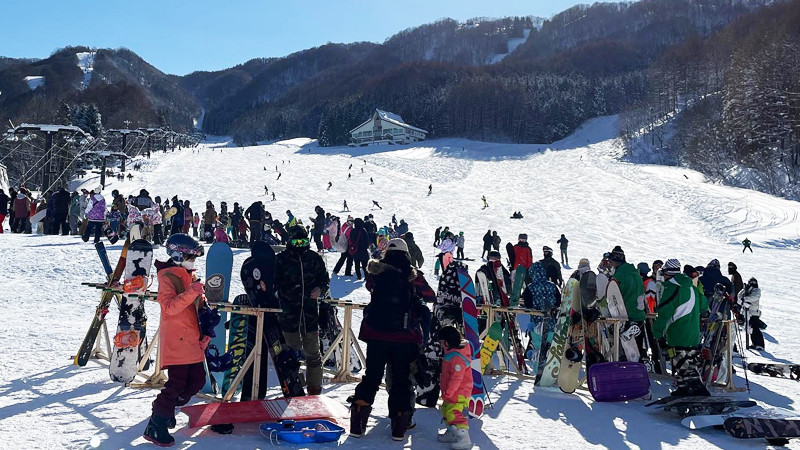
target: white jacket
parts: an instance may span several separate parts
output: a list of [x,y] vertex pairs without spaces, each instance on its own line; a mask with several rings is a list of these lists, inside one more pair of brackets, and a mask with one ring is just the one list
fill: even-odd
[[757,287],[750,290],[749,295],[747,292],[748,288],[746,287],[737,294],[739,304],[748,309],[748,315],[752,317],[760,317],[761,313],[760,308],[760,299],[761,293],[760,288]]

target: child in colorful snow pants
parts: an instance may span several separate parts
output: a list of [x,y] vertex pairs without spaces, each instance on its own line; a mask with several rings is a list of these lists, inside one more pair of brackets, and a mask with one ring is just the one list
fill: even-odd
[[203,246],[186,234],[175,233],[168,240],[166,246],[170,260],[164,262],[156,261],[157,275],[159,283],[158,299],[161,309],[160,345],[161,369],[168,369],[168,380],[163,388],[152,404],[152,415],[145,430],[143,437],[150,442],[163,447],[174,445],[174,439],[167,429],[175,427],[175,408],[186,404],[205,384],[206,376],[204,365],[205,355],[204,350],[210,340],[208,336],[202,336],[198,322],[197,302],[203,301],[204,285],[193,276],[194,259],[203,254]]
[[439,331],[438,338],[445,354],[443,359],[440,379],[443,403],[441,409],[442,416],[447,425],[447,431],[437,436],[437,441],[451,444],[450,449],[461,450],[471,448],[468,423],[463,411],[468,408],[473,386],[472,370],[470,366],[472,355],[471,345],[462,339],[460,332],[454,327],[446,326]]

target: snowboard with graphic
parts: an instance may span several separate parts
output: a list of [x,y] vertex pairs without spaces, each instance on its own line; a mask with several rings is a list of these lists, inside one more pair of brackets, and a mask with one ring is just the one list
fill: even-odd
[[612,278],[608,282],[606,289],[606,297],[608,309],[612,318],[622,319],[622,327],[620,331],[620,343],[627,361],[638,362],[640,358],[640,353],[635,338],[641,331],[637,324],[628,324],[628,316],[623,297],[617,280]]
[[571,311],[576,305],[580,305],[579,281],[573,278],[569,278],[566,283],[562,295],[562,301],[559,309],[558,316],[550,346],[547,352],[543,368],[542,375],[539,381],[539,386],[551,386],[557,382],[559,377],[559,372],[562,366],[562,362],[566,349],[571,343],[570,338],[572,338],[574,325],[570,322]]
[[[325,302],[320,302],[319,306],[320,346],[321,355],[325,355],[335,340],[338,335],[342,333],[343,328],[338,316],[337,308],[333,305]],[[340,361],[343,357],[343,344],[341,341],[331,354],[328,360],[323,362],[326,367],[334,368],[339,366]],[[350,373],[359,373],[362,369],[362,364],[358,356],[354,343],[351,343],[351,348],[349,354],[349,369]],[[330,298],[330,294],[326,297]]]
[[479,417],[483,414],[485,399],[482,376],[480,352],[480,341],[478,327],[478,310],[476,304],[476,297],[474,284],[466,268],[458,268],[458,275],[462,300],[462,304],[464,328],[464,336],[469,342],[472,348],[472,359],[470,365],[472,369],[473,386],[469,406],[470,416]]
[[146,349],[146,323],[145,298],[136,294],[143,294],[147,288],[153,260],[153,251],[152,246],[148,241],[138,240],[130,244],[126,255],[124,292],[121,300],[117,332],[114,337],[113,342],[114,348],[110,357],[109,373],[112,381],[124,383],[130,383],[136,376],[139,360]]
[[[228,298],[233,264],[233,253],[228,244],[223,242],[215,242],[210,248],[206,257],[206,271],[205,292],[206,300],[210,303],[228,302]],[[215,328],[216,335],[209,344],[206,352],[216,350],[221,354],[225,353],[226,345],[226,334],[225,325],[228,314],[221,311],[221,321]],[[209,371],[209,377],[201,392],[209,394],[220,395],[224,393],[220,385],[225,375]]]

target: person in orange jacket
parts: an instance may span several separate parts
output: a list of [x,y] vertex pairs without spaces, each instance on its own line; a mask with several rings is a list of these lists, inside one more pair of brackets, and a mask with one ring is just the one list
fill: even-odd
[[437,441],[451,444],[451,448],[456,450],[467,449],[472,446],[469,435],[469,426],[463,411],[468,408],[473,386],[472,369],[470,365],[472,357],[472,349],[470,343],[462,339],[460,332],[454,326],[446,326],[439,330],[438,337],[444,353],[440,381],[443,403],[441,409],[442,415],[447,425],[447,430],[437,436]]
[[158,279],[158,301],[161,308],[160,345],[161,369],[168,369],[169,379],[152,404],[152,414],[143,435],[146,440],[162,447],[174,445],[174,439],[169,433],[168,428],[175,428],[175,408],[186,404],[205,385],[206,375],[204,365],[205,355],[204,351],[211,338],[201,334],[197,312],[200,302],[204,302],[204,285],[193,273],[195,259],[204,254],[203,246],[194,239],[184,233],[177,233],[170,236],[166,244],[166,249],[170,259],[165,262],[156,261],[155,265]]

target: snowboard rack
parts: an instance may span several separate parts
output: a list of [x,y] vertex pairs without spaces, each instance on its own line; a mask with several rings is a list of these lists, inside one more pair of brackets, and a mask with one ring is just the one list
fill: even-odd
[[[352,375],[349,368],[350,364],[350,357],[351,345],[355,347],[357,355],[361,362],[363,367],[366,367],[366,359],[358,341],[352,330],[352,314],[354,309],[362,310],[368,305],[365,303],[361,303],[335,298],[320,299],[330,305],[343,308],[344,312],[344,321],[342,325],[342,330],[333,341],[328,349],[322,357],[323,365],[333,354],[338,345],[342,344],[342,356],[333,374],[332,382],[341,383],[359,382],[361,378]],[[331,371],[331,369],[323,369],[327,371]]]

